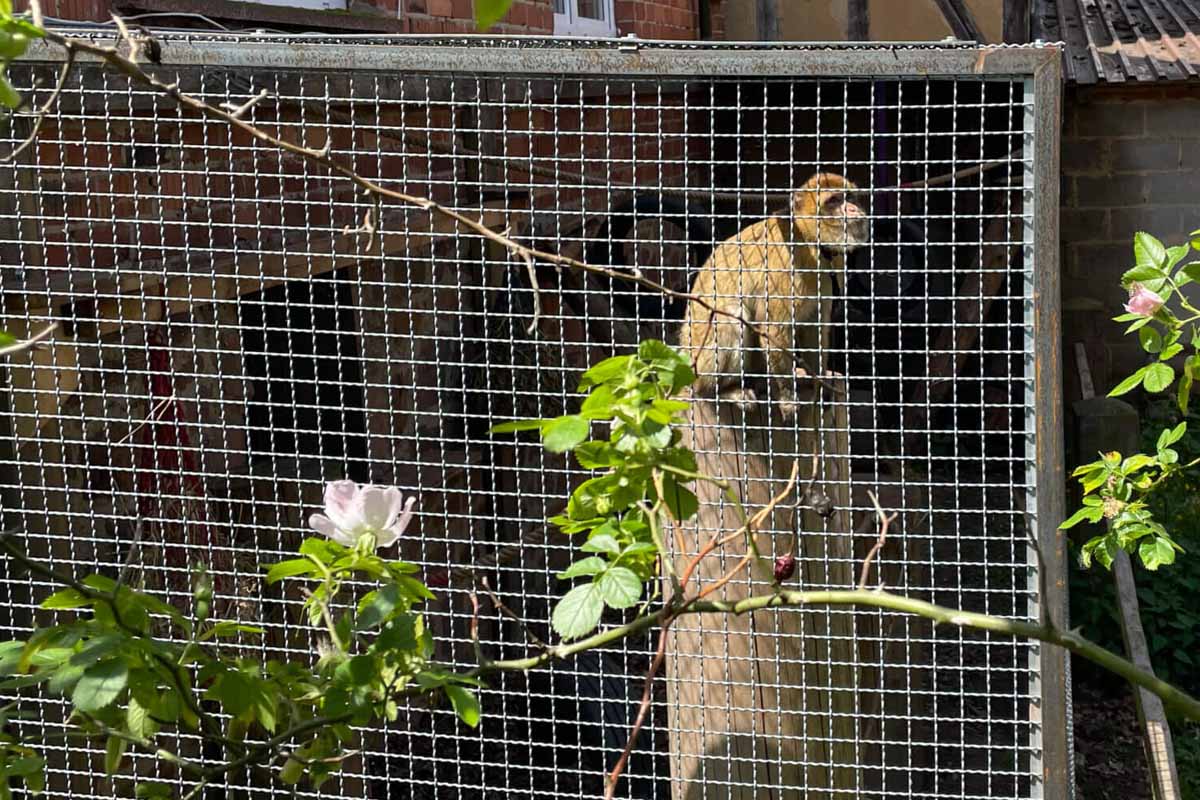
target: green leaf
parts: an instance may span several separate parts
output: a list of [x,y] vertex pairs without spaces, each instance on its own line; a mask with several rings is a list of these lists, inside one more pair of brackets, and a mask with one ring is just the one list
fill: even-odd
[[613,404],[617,401],[612,388],[606,385],[602,385],[595,388],[588,396],[581,405],[580,414],[587,419],[611,419],[613,415]]
[[1147,265],[1160,268],[1164,265],[1168,257],[1167,250],[1161,241],[1148,233],[1140,231],[1135,233],[1134,244],[1135,263],[1139,266]]
[[1077,511],[1059,526],[1060,530],[1068,529],[1085,520],[1093,522],[1098,522],[1103,516],[1103,510],[1098,506],[1085,506]]
[[594,386],[610,382],[614,379],[625,374],[632,358],[627,356],[615,356],[603,360],[585,372],[581,379],[578,390],[582,392]]
[[1175,376],[1175,370],[1169,365],[1160,362],[1148,366],[1146,375],[1144,379],[1144,384],[1147,391],[1154,393],[1160,392],[1169,387],[1174,380]]
[[361,631],[371,630],[383,623],[395,610],[404,598],[399,587],[395,585],[389,585],[369,593],[363,597],[359,604],[356,620],[356,628]]
[[72,701],[79,710],[86,712],[98,711],[115,701],[126,686],[128,675],[128,666],[124,659],[115,658],[97,663],[86,669],[76,684],[72,694]]
[[1141,328],[1138,332],[1139,341],[1144,351],[1151,354],[1161,352],[1163,345],[1162,338],[1158,330],[1152,327],[1148,326]]
[[570,579],[582,576],[593,576],[606,570],[609,567],[606,561],[596,556],[591,556],[579,560],[573,563],[565,570],[558,574],[558,578],[564,580]]
[[579,585],[570,590],[557,604],[552,615],[552,627],[565,640],[577,639],[593,631],[599,623],[604,607],[603,599],[597,586],[594,582]]
[[174,792],[171,786],[165,783],[157,782],[143,782],[137,784],[135,791],[135,797],[141,800],[171,800],[174,796]]
[[233,621],[225,620],[216,623],[210,628],[198,637],[198,641],[206,641],[210,639],[235,635],[237,633],[243,633],[255,635],[262,635],[266,632],[263,628],[241,624]]
[[114,775],[119,769],[126,750],[126,740],[115,736],[109,736],[106,745],[104,767],[106,775]]
[[1134,282],[1138,282],[1148,286],[1153,286],[1165,281],[1166,275],[1158,266],[1152,265],[1138,265],[1125,272],[1122,276],[1121,282],[1124,286],[1128,286]]
[[1159,361],[1168,361],[1178,355],[1183,349],[1183,344],[1176,342],[1165,347],[1159,355]]
[[612,608],[623,609],[635,605],[642,597],[643,586],[642,582],[632,570],[620,566],[616,566],[609,569],[597,579],[597,585],[606,604]]
[[620,545],[616,538],[609,533],[602,533],[601,531],[608,529],[608,526],[603,526],[595,531],[581,547],[584,552],[606,553],[614,556],[620,553]]
[[1144,539],[1139,547],[1139,554],[1143,564],[1148,570],[1155,571],[1160,566],[1174,564],[1176,552],[1169,541],[1159,537]]
[[516,432],[539,429],[543,428],[548,421],[544,419],[531,419],[529,420],[520,420],[501,423],[491,427],[489,433],[496,434]]
[[449,684],[444,687],[445,692],[450,700],[453,707],[460,720],[470,727],[474,728],[478,726],[480,719],[480,707],[477,697],[470,691],[458,685]]
[[1169,429],[1164,429],[1157,440],[1156,449],[1161,450],[1180,440],[1185,434],[1187,430],[1187,422],[1186,420]]
[[662,480],[663,500],[674,519],[678,521],[684,521],[691,518],[699,510],[699,502],[695,494],[677,482],[676,477],[667,472]]
[[590,422],[578,414],[556,418],[548,423],[543,431],[543,444],[548,451],[559,453],[569,451],[587,439],[590,432]]
[[514,0],[475,0],[475,22],[479,32],[486,32],[506,15]]
[[137,737],[148,738],[154,735],[157,730],[157,725],[146,710],[135,698],[131,698],[126,709],[126,725],[130,733]]
[[1186,276],[1191,282],[1200,281],[1200,262],[1192,262],[1179,269],[1178,274]]
[[1149,366],[1141,368],[1122,381],[1108,393],[1108,397],[1115,397],[1123,395],[1142,384],[1148,371]]
[[1177,245],[1167,249],[1164,268],[1168,272],[1181,262],[1189,253],[1189,245]]
[[64,610],[90,606],[94,601],[72,588],[66,588],[52,594],[41,603],[40,608],[50,610]]
[[574,454],[581,467],[588,469],[597,469],[610,467],[620,463],[621,458],[607,442],[595,441],[588,441],[580,444],[575,448]]
[[22,97],[11,84],[6,74],[0,69],[0,104],[11,109],[16,109],[22,104]]
[[303,558],[285,560],[273,565],[268,569],[266,578],[267,584],[273,584],[285,578],[311,574],[316,571],[316,567],[309,559]]

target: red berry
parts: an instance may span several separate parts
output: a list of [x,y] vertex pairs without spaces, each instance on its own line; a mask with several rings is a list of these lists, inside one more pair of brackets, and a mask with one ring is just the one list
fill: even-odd
[[795,572],[796,562],[795,556],[790,553],[776,557],[774,564],[774,578],[776,583],[781,583],[791,578]]

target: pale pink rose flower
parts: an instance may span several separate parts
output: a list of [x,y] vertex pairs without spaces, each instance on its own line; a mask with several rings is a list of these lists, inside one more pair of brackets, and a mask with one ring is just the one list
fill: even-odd
[[1143,316],[1153,316],[1165,302],[1160,295],[1139,283],[1134,282],[1129,288],[1129,299],[1124,307],[1127,312]]
[[354,547],[365,532],[374,534],[377,547],[387,547],[395,543],[412,519],[415,496],[405,501],[397,488],[358,484],[348,480],[329,482],[326,487],[324,514],[313,514],[309,520],[310,528],[347,547]]

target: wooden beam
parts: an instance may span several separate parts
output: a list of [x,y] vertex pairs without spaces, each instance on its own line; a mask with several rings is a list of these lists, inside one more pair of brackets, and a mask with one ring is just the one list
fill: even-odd
[[1003,31],[1002,38],[1005,43],[1020,44],[1028,42],[1030,37],[1030,5],[1029,0],[1004,0],[1003,11]]
[[981,44],[986,43],[986,39],[971,13],[965,4],[964,0],[935,0],[943,16],[949,25],[955,37],[961,40],[974,41]]
[[778,0],[756,0],[756,13],[758,38],[762,41],[776,41],[780,39],[780,28],[778,6]]
[[870,39],[870,27],[869,0],[848,0],[847,7],[847,41],[866,41]]
[[[1181,793],[1170,728],[1161,698],[1142,688],[1133,686],[1153,796],[1157,800],[1181,800]],[[1128,656],[1138,667],[1150,673],[1154,671],[1140,616],[1139,602],[1130,557],[1122,548],[1113,557],[1112,571],[1122,634]],[[1139,436],[1137,411],[1121,401],[1104,397],[1101,401],[1126,408],[1125,415],[1108,417],[1113,420],[1122,419],[1128,424],[1110,425],[1114,438],[1087,444],[1106,448],[1114,446],[1131,453],[1137,449]],[[1094,388],[1086,347],[1078,341],[1074,346],[1083,400],[1075,408],[1094,400]]]

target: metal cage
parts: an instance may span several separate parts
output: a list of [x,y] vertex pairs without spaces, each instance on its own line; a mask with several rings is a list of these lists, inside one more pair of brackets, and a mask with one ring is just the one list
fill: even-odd
[[[872,237],[828,287],[802,352],[837,375],[845,392],[820,395],[814,416],[786,421],[768,411],[725,432],[718,420],[697,444],[727,434],[777,491],[773,459],[825,455],[820,480],[838,509],[828,520],[805,512],[767,524],[778,541],[800,535],[803,586],[843,588],[876,538],[868,489],[899,517],[872,581],[946,605],[1034,619],[1044,610],[1064,623],[1057,249],[1059,53],[1054,47],[743,45],[557,40],[163,35],[160,76],[211,102],[238,105],[266,89],[246,117],[273,134],[319,149],[382,185],[456,208],[519,240],[686,290],[715,245],[763,217],[788,211],[788,195],[818,169],[844,173],[863,189]],[[189,564],[204,560],[216,574],[219,614],[268,629],[241,643],[251,655],[312,653],[313,635],[296,617],[297,593],[264,585],[259,565],[295,550],[327,479],[394,484],[418,496],[418,523],[398,546],[438,589],[428,609],[443,660],[470,665],[468,591],[481,574],[542,638],[575,543],[546,525],[583,471],[526,438],[488,435],[493,423],[573,410],[577,376],[588,366],[647,337],[674,340],[684,307],[625,282],[538,264],[538,288],[505,248],[410,205],[373,202],[342,178],[177,106],[87,62],[66,86],[32,147],[0,168],[3,327],[16,333],[61,320],[54,344],[5,364],[0,405],[1,521],[62,570],[115,572],[129,559],[140,584],[175,602],[187,596]],[[1065,658],[1051,649],[879,612],[848,610],[762,612],[756,636],[768,649],[735,655],[745,636],[725,623],[681,619],[675,648],[697,647],[716,669],[674,666],[662,682],[618,797],[1066,798],[1070,785]],[[320,793],[345,797],[597,797],[628,732],[655,637],[617,643],[538,672],[497,676],[482,694],[484,723],[470,731],[445,707],[410,706],[392,726],[362,732],[361,752]],[[52,795],[123,794],[128,781],[103,778],[99,756],[49,740]],[[38,622],[46,586],[24,574],[0,578],[0,623],[16,637]],[[17,86],[41,103],[55,81],[55,55],[43,48],[11,69]],[[482,645],[495,655],[526,652],[524,633],[493,610],[482,619]],[[62,723],[54,702],[22,699],[47,732]],[[30,117],[16,116],[3,140],[11,148],[29,131]],[[1041,543],[1048,597],[1041,597],[1032,539]],[[738,714],[755,719],[752,730],[721,734]]]

